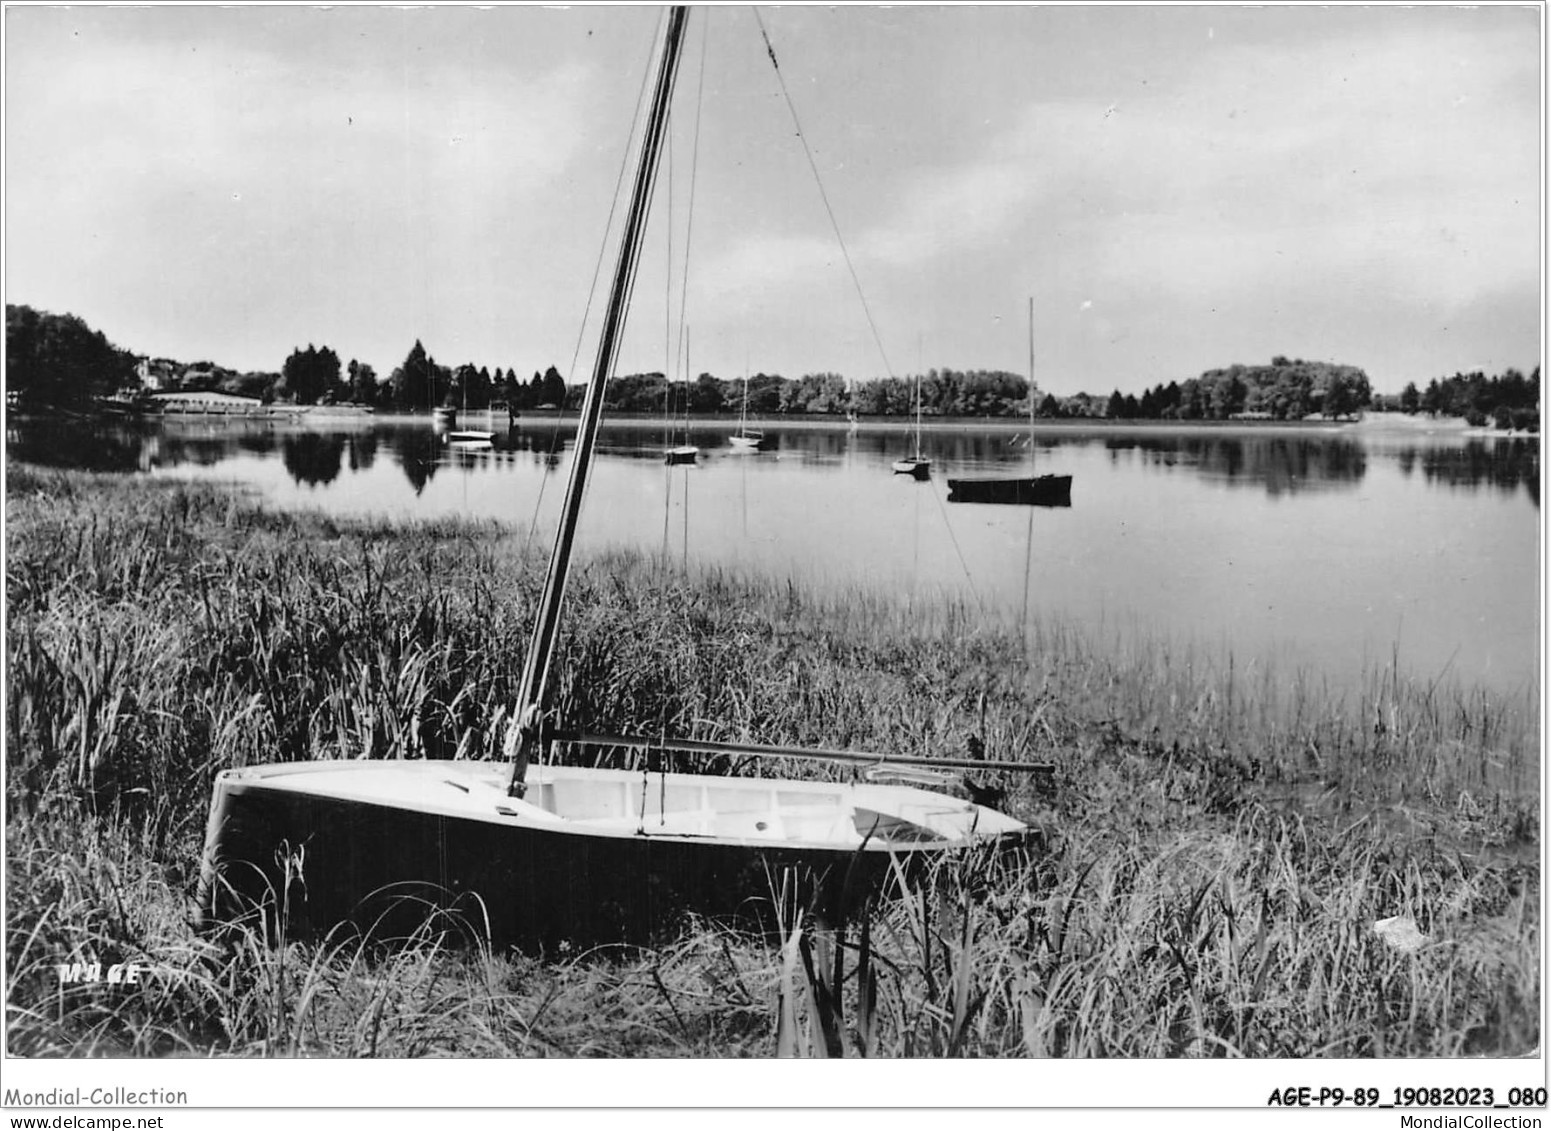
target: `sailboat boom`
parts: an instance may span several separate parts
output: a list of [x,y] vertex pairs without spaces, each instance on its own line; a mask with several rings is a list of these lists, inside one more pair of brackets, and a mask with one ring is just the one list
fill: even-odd
[[718,741],[691,740],[660,736],[637,736],[577,731],[554,731],[547,735],[552,740],[590,746],[672,751],[681,753],[778,758],[797,758],[861,764],[876,767],[902,766],[1005,771],[1049,775],[1055,772],[1055,764],[983,759],[883,755],[867,752]]

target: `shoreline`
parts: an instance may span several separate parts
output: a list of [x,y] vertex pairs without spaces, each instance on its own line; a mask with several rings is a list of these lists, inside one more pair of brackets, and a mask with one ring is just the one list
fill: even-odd
[[[1252,420],[1113,420],[1104,417],[1040,418],[1033,424],[1033,432],[1080,432],[1113,433],[1167,431],[1175,433],[1239,431],[1257,433],[1341,433],[1415,435],[1447,434],[1480,438],[1539,438],[1539,433],[1469,426],[1463,417],[1432,417],[1394,413],[1366,413],[1350,419]],[[205,424],[222,421],[340,427],[429,425],[438,431],[445,431],[430,413],[381,412],[362,406],[270,406],[255,410],[129,414],[121,412],[47,409],[8,413],[10,420],[157,420]],[[691,415],[688,428],[706,430],[735,429],[743,424],[761,430],[857,431],[871,433],[908,433],[917,427],[910,417],[865,417],[854,420],[835,415],[780,414],[743,419],[736,413]],[[468,423],[515,431],[534,426],[575,428],[579,413],[549,409],[524,411],[508,424],[501,413],[474,409],[463,415]],[[1024,433],[1031,427],[1022,417],[923,417],[921,431]],[[662,415],[613,412],[602,418],[601,427],[663,427],[671,421]]]

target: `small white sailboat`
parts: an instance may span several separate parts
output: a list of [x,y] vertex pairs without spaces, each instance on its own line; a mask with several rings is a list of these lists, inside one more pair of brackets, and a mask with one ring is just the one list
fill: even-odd
[[921,416],[922,412],[921,393],[921,376],[918,365],[918,371],[915,378],[915,451],[913,456],[894,461],[891,468],[895,474],[907,474],[918,480],[924,480],[930,478],[931,460],[923,455],[921,441]]
[[[480,935],[502,942],[649,938],[677,925],[685,911],[750,919],[772,927],[772,893],[787,891],[796,910],[810,908],[834,921],[896,877],[965,847],[1019,848],[1034,835],[1023,823],[973,800],[915,786],[670,772],[660,764],[668,752],[748,758],[815,759],[889,773],[901,767],[1049,772],[1031,763],[908,757],[566,730],[552,712],[550,679],[572,554],[596,445],[607,379],[613,370],[687,21],[687,8],[675,7],[668,17],[592,378],[586,388],[566,493],[506,742],[507,761],[347,760],[258,765],[224,771],[215,778],[198,901],[206,924],[221,923],[258,907],[296,934],[327,932],[344,923],[380,938],[407,935],[433,912],[453,912]],[[558,764],[557,755],[573,749],[647,751],[656,767],[631,771]]]
[[[493,447],[494,431],[478,429],[459,429],[450,426],[456,424],[457,417],[454,411],[448,430],[444,432],[444,437],[449,445],[467,449],[476,449]],[[467,400],[467,389],[460,376],[460,385],[462,404],[462,412],[466,415],[468,411]]]
[[[686,328],[684,398],[684,443],[667,449],[665,463],[672,465],[696,463],[699,455],[699,447],[689,442],[689,423],[690,389],[687,358],[688,346]],[[666,395],[671,397],[671,383]],[[669,414],[671,420],[671,410]]]
[[669,448],[666,454],[666,462],[673,465],[694,463],[698,460],[699,450],[698,446],[686,444]]
[[733,451],[747,453],[763,451],[766,443],[764,433],[758,430],[750,430],[747,426],[747,416],[749,393],[749,376],[746,367],[742,404],[740,412],[740,424],[738,432],[730,438]]

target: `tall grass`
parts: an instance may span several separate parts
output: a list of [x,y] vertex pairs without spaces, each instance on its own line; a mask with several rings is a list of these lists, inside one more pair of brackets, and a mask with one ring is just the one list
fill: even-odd
[[[1457,853],[1407,853],[1356,828],[1332,840],[1318,840],[1304,822],[1260,813],[1223,832],[1177,832],[1153,843],[1078,844],[1078,829],[1036,875],[1003,879],[990,896],[968,900],[964,875],[911,890],[868,924],[869,937],[830,941],[850,948],[853,973],[844,979],[784,965],[782,1001],[807,1004],[783,1023],[787,1054],[832,1055],[837,1041],[821,1045],[815,1034],[840,1026],[846,1007],[828,1005],[822,988],[847,984],[857,1019],[842,1046],[862,1054],[1118,1057],[1215,1056],[1273,1058],[1478,1055],[1528,1052],[1538,1043],[1538,879]],[[1376,919],[1404,912],[1418,917],[1428,939],[1416,954],[1392,950],[1370,927]]]
[[[399,526],[276,513],[214,490],[12,468],[7,495],[7,1018],[12,1051],[39,1054],[613,1055],[704,1054],[1353,1056],[1522,1051],[1539,1040],[1538,701],[1502,702],[1470,687],[1413,681],[1396,660],[1350,687],[1159,641],[1096,641],[1071,625],[1009,626],[950,596],[905,605],[874,589],[825,594],[721,569],[687,573],[621,553],[589,561],[574,576],[557,690],[562,712],[601,728],[664,728],[678,735],[954,755],[982,742],[989,756],[1055,762],[1061,787],[1052,801],[1008,778],[1008,807],[1046,827],[1049,852],[1016,875],[986,875],[967,862],[840,930],[797,921],[774,944],[698,924],[647,950],[521,956],[446,949],[433,936],[383,954],[342,938],[304,944],[246,928],[218,946],[187,927],[212,775],[226,766],[314,757],[499,757],[502,723],[516,690],[542,564],[497,525],[447,520]],[[60,984],[58,963],[141,962],[159,973],[140,988]],[[1414,956],[1389,950],[1369,929],[1375,918],[1410,914],[1430,941]],[[758,773],[723,759],[706,768]]]

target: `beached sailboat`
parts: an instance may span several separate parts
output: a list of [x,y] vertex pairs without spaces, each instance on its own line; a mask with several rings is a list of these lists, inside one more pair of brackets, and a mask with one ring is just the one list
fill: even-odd
[[[1025,763],[923,758],[584,732],[550,715],[551,671],[577,529],[598,433],[606,382],[613,369],[657,169],[688,12],[674,7],[668,18],[594,368],[586,390],[565,498],[506,743],[507,761],[345,760],[248,766],[216,776],[201,875],[199,906],[207,923],[221,923],[264,903],[294,933],[328,931],[343,923],[384,938],[415,930],[431,911],[452,911],[477,932],[502,942],[646,938],[675,927],[683,910],[772,922],[772,900],[835,917],[894,876],[966,847],[1000,849],[1029,842],[1030,829],[1003,813],[948,793],[867,779],[902,768],[1048,770]],[[779,760],[816,758],[855,766],[864,780],[835,782],[680,773],[661,768],[669,752]],[[649,770],[620,770],[557,764],[556,753],[576,749],[646,751]]]
[[913,456],[895,461],[891,464],[894,474],[908,474],[919,480],[924,480],[930,477],[931,460],[923,455],[921,441],[922,404],[921,399],[921,375],[918,370],[915,379],[915,451]]
[[[1032,474],[1019,477],[971,477],[949,478],[949,502],[1013,504],[1053,507],[1070,507],[1072,475]],[[1033,300],[1031,296],[1029,303],[1029,424],[1028,450],[1031,469],[1035,458],[1035,403],[1033,328]]]

